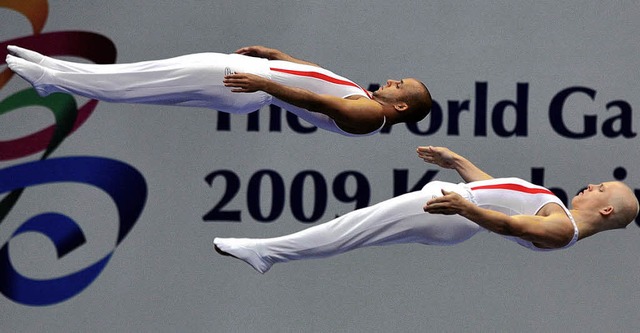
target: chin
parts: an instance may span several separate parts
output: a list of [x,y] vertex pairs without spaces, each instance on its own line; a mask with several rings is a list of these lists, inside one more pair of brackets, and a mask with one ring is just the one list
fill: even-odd
[[572,208],[576,205],[574,203],[580,199],[579,196],[580,195],[577,195],[575,196],[570,200],[569,205],[570,203],[570,208]]

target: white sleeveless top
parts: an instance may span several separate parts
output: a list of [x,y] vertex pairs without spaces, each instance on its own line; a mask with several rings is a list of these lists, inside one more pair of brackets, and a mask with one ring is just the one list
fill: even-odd
[[[278,83],[289,86],[296,87],[308,90],[318,94],[330,95],[342,98],[354,96],[361,96],[370,99],[372,98],[371,94],[365,89],[348,79],[323,68],[319,67],[277,60],[270,60],[268,63],[270,69],[269,74],[270,79]],[[290,104],[273,97],[272,104],[279,106],[294,114],[308,122],[322,129],[347,136],[366,136],[374,134],[380,131],[386,123],[386,118],[379,128],[371,132],[364,134],[355,134],[346,132],[337,126],[334,120],[324,114],[313,112],[307,110]]]
[[467,188],[471,194],[471,201],[480,207],[501,212],[510,216],[517,215],[534,215],[545,205],[549,203],[554,203],[562,207],[572,224],[574,229],[573,237],[570,242],[561,248],[553,249],[546,249],[537,247],[531,242],[522,239],[518,237],[508,236],[502,236],[534,251],[548,251],[568,248],[576,243],[579,235],[579,231],[576,223],[569,210],[554,193],[543,187],[528,182],[518,178],[497,178],[493,179],[460,184]]

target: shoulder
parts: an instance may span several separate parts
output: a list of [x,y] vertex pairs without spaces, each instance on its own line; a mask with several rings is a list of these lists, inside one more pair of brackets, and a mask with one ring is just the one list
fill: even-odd
[[353,101],[365,102],[366,103],[371,104],[373,103],[378,105],[381,106],[379,103],[371,99],[364,95],[351,95],[343,98],[344,100]]
[[384,117],[384,113],[383,106],[379,103],[364,96],[356,95],[346,97],[341,99],[340,97],[341,103],[348,113],[349,114],[355,117],[362,118],[380,118]]
[[553,203],[544,206],[537,216],[539,217],[539,222],[537,226],[533,227],[534,231],[532,229],[531,233],[535,235],[531,241],[537,246],[543,248],[560,248],[566,246],[573,238],[575,230],[571,219],[560,205]]
[[544,204],[536,214],[538,216],[557,218],[570,220],[564,207],[559,203],[553,202],[549,202]]

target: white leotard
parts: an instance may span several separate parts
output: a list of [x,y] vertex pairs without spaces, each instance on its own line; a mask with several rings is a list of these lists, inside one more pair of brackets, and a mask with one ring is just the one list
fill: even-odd
[[[279,61],[269,61],[270,79],[281,84],[305,89],[318,94],[330,95],[342,98],[357,96],[372,99],[369,92],[350,80],[325,69],[318,67],[284,61]],[[348,136],[358,136],[358,135],[346,132],[339,128],[334,120],[323,114],[309,111],[290,104],[278,99],[274,98],[272,104],[279,106],[322,129],[334,132]],[[384,121],[378,129],[365,135],[370,135],[379,132],[385,124]]]
[[[501,212],[510,216],[517,215],[536,215],[541,208],[550,203],[558,204],[565,212],[573,225],[574,231],[573,237],[569,243],[562,248],[570,247],[577,242],[579,234],[577,226],[569,210],[554,193],[543,187],[535,185],[518,178],[502,178],[473,182],[461,185],[470,190],[471,196],[469,199],[480,207]],[[552,250],[537,247],[532,243],[517,237],[505,236],[504,237],[532,250],[539,251],[547,251]]]

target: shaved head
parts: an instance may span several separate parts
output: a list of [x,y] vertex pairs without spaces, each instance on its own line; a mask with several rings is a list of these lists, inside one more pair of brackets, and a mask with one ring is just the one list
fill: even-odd
[[406,79],[416,81],[418,84],[413,85],[407,92],[405,100],[410,109],[402,116],[402,122],[406,122],[411,123],[418,122],[425,118],[430,113],[432,105],[432,100],[430,92],[424,83],[416,79]]
[[617,192],[612,197],[610,202],[614,209],[614,227],[619,228],[625,228],[628,224],[636,219],[640,210],[640,205],[633,191],[628,186],[621,182],[615,182],[616,186],[615,191]]

